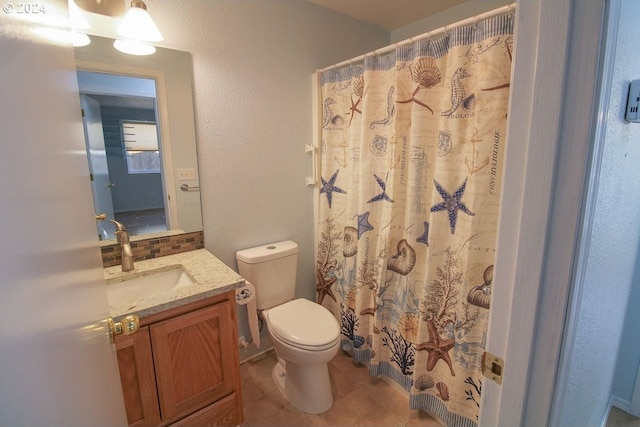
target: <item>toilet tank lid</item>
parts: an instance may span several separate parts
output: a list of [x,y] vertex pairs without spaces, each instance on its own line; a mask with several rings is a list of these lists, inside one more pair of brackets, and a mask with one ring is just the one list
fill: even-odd
[[298,253],[298,245],[292,241],[288,240],[275,243],[268,244],[261,246],[238,251],[236,255],[237,260],[250,264],[260,263],[292,255]]

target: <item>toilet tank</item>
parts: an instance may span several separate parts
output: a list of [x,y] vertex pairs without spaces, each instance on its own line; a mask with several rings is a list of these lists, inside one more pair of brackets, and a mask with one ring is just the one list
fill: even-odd
[[294,298],[295,294],[297,268],[298,246],[294,241],[283,241],[238,251],[236,255],[240,275],[253,284],[256,290],[256,304],[258,309],[267,309],[281,304]]

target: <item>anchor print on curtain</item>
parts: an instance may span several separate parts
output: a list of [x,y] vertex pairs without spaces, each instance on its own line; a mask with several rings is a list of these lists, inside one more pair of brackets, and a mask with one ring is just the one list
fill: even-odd
[[366,57],[363,64],[332,68],[322,73],[323,118],[322,122],[321,173],[317,251],[317,300],[335,314],[341,323],[342,347],[357,361],[369,363],[370,375],[387,375],[409,391],[411,409],[423,409],[451,426],[472,426],[477,424],[483,379],[480,373],[490,306],[507,117],[512,47],[513,16],[503,15],[449,31],[440,38],[401,45],[388,55]]

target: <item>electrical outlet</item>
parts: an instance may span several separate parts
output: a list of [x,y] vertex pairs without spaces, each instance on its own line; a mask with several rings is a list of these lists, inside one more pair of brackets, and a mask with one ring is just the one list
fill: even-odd
[[636,123],[640,122],[640,80],[635,80],[630,83],[629,93],[626,111],[625,118],[627,121]]
[[178,168],[177,171],[177,178],[179,181],[194,180],[196,179],[195,174],[195,169],[193,168]]

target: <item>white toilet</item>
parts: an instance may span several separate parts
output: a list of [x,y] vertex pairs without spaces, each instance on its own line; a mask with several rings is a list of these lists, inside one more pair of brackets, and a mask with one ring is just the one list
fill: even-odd
[[256,307],[261,310],[276,350],[278,361],[273,370],[273,379],[287,400],[300,411],[315,414],[324,412],[331,408],[333,401],[327,363],[337,354],[340,344],[340,326],[331,312],[321,305],[302,298],[294,299],[295,293],[298,247],[294,241],[285,241],[239,251],[236,255],[240,274],[256,288]]

